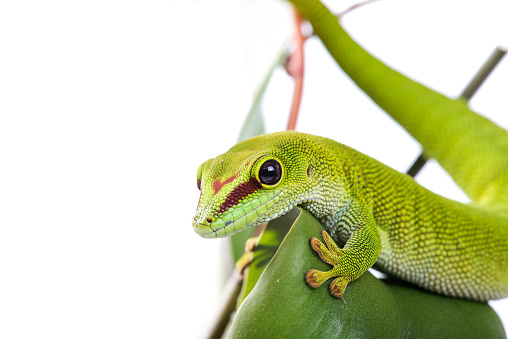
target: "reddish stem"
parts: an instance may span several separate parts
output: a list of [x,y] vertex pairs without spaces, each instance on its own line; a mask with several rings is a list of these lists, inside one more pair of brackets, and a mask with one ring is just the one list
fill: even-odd
[[338,17],[342,16],[358,8],[376,1],[379,1],[377,0],[367,0],[363,1],[353,5],[342,12],[338,15],[336,16]]
[[293,36],[295,50],[291,54],[288,59],[286,65],[286,69],[291,77],[293,77],[295,84],[290,115],[287,127],[287,130],[294,130],[296,126],[301,100],[303,87],[304,59],[303,45],[305,38],[302,33],[301,28],[302,18],[295,8],[293,8],[294,16],[294,38]]

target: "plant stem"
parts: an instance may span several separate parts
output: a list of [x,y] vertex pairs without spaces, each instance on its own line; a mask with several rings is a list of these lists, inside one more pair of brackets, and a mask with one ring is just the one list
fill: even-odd
[[289,74],[293,77],[295,84],[289,120],[288,121],[287,130],[295,130],[300,106],[303,88],[304,60],[303,44],[305,40],[301,30],[301,26],[302,20],[300,15],[297,10],[293,7],[294,17],[294,35],[295,49],[290,56],[286,68]]
[[460,95],[460,98],[470,100],[483,83],[506,54],[506,50],[504,50],[500,47],[497,47],[482,66]]
[[[460,95],[459,98],[469,101],[498,64],[503,58],[507,51],[501,47],[497,47],[492,53],[465,88]],[[407,172],[408,175],[415,177],[424,166],[428,160],[422,152]]]
[[379,0],[367,0],[360,2],[353,5],[348,8],[336,16],[338,17],[338,18],[356,9],[369,4]]
[[231,275],[228,280],[226,284],[224,294],[223,303],[216,321],[214,322],[213,327],[210,332],[207,338],[213,339],[217,339],[222,338],[226,328],[230,320],[231,314],[235,311],[237,299],[240,292],[243,280],[243,276],[235,270]]

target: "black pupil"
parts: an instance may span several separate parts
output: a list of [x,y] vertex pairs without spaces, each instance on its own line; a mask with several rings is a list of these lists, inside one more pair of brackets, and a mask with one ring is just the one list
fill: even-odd
[[281,168],[279,163],[273,160],[268,160],[270,161],[267,161],[262,165],[260,169],[259,176],[261,183],[269,185],[271,185],[275,184],[280,180],[281,176]]

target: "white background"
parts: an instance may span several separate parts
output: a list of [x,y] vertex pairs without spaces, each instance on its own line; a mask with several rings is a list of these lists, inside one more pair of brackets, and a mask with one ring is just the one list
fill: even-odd
[[[228,240],[203,240],[192,231],[191,221],[199,195],[194,176],[200,163],[229,149],[235,142],[252,100],[252,89],[267,61],[289,31],[291,23],[281,2],[228,0],[206,1],[3,1],[0,9],[0,338],[135,338],[202,337],[213,317],[221,295],[222,267],[229,264],[222,253]],[[450,96],[457,96],[496,45],[508,45],[507,1],[382,0],[349,14],[343,21],[351,35],[381,59],[419,81]],[[298,130],[330,137],[360,150],[404,172],[420,152],[418,145],[356,89],[330,59],[317,39],[306,42],[306,67],[304,95]],[[508,129],[508,62],[507,57],[472,100],[471,106]],[[285,129],[293,82],[279,69],[270,85],[263,105],[268,132]],[[428,165],[418,178],[422,184],[448,197],[464,201],[468,200],[435,163]],[[508,300],[492,303],[508,328]],[[338,11],[349,6],[353,1],[334,1],[329,4]]]

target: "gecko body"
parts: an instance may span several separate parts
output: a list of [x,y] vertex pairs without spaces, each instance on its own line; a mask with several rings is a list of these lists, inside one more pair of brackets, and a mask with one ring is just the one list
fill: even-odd
[[426,289],[444,295],[481,301],[508,297],[508,132],[469,108],[465,99],[451,99],[416,82],[389,67],[366,51],[350,37],[333,14],[318,0],[289,0],[312,25],[314,34],[319,38],[340,67],[371,99],[420,143],[427,158],[433,158],[446,170],[472,201],[468,204],[461,204],[430,192],[408,177],[359,152],[329,139],[296,132],[283,132],[261,136],[241,142],[225,153],[202,164],[198,170],[197,179],[201,195],[193,225],[196,232],[206,238],[227,236],[246,228],[278,217],[297,205],[307,210],[319,220],[326,231],[322,233],[324,243],[313,237],[309,243],[320,258],[334,267],[326,272],[310,269],[305,275],[306,283],[316,288],[332,277],[330,292],[336,296],[342,296],[347,285],[373,266]]
[[311,244],[320,257],[335,267],[326,273],[310,269],[305,278],[310,286],[317,287],[330,278],[336,278],[331,287],[332,295],[341,296],[347,284],[357,278],[372,266],[431,291],[450,296],[482,301],[508,296],[508,218],[478,206],[466,205],[447,199],[429,191],[407,176],[353,149],[329,139],[302,133],[289,131],[260,136],[241,142],[225,153],[204,163],[200,168],[197,175],[201,196],[193,226],[200,235],[207,238],[223,237],[278,217],[298,205],[317,217],[331,238],[324,235],[326,247],[317,239],[311,240]]

